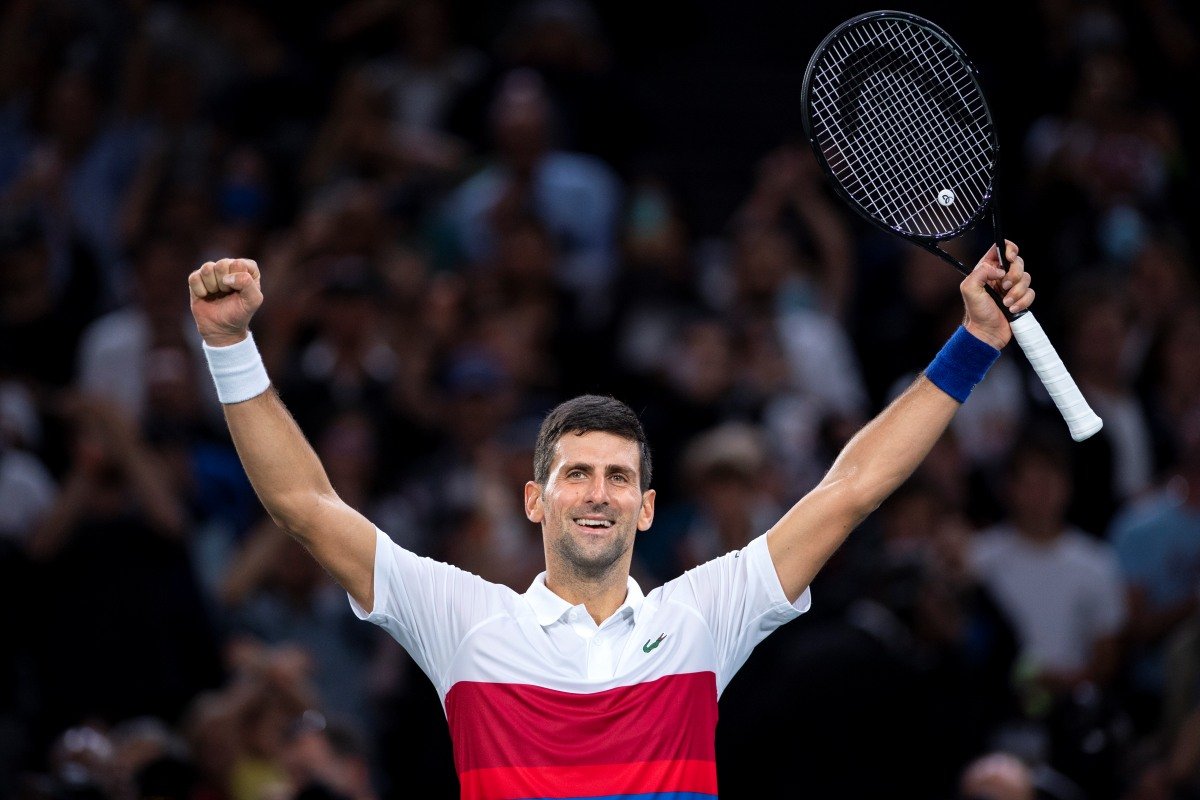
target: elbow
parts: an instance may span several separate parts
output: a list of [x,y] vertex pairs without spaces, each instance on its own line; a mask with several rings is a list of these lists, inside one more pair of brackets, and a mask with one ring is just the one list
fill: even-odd
[[341,502],[336,494],[331,490],[327,492],[312,492],[281,498],[271,504],[264,504],[268,514],[274,523],[288,535],[302,544],[307,544],[312,538],[314,532],[318,529],[325,510],[331,502]]
[[850,523],[852,528],[876,510],[886,498],[887,494],[878,490],[877,483],[865,479],[861,470],[845,470],[831,471],[822,483],[824,491],[837,498],[836,506],[842,510],[844,516]]
[[290,537],[303,543],[305,538],[302,532],[303,528],[302,523],[293,515],[289,514],[284,510],[277,508],[272,509],[268,507],[266,510],[269,517],[276,526]]

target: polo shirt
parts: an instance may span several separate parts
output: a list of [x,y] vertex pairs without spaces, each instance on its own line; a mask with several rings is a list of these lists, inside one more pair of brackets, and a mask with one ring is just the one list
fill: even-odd
[[377,529],[373,608],[369,613],[350,598],[354,614],[387,630],[407,651],[435,685],[447,718],[463,800],[572,799],[698,800],[716,797],[715,735],[718,698],[755,646],[774,630],[810,608],[807,588],[794,605],[788,602],[769,555],[764,533],[745,547],[700,565],[645,595],[631,577],[625,602],[598,626],[582,604],[573,606],[546,588],[544,571],[523,595],[460,569],[404,550]]

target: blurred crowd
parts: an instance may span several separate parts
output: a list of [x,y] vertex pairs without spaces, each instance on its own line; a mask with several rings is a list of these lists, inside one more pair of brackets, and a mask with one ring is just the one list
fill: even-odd
[[[731,197],[690,191],[713,167],[710,150],[664,132],[686,128],[693,82],[629,33],[642,11],[576,0],[473,4],[436,0],[359,0],[296,5],[232,0],[10,0],[0,14],[0,797],[34,800],[356,800],[457,796],[447,736],[435,692],[397,644],[353,616],[343,591],[263,513],[232,449],[187,306],[186,275],[206,260],[237,255],[258,259],[266,301],[252,327],[275,385],[322,460],[337,491],[401,545],[523,591],[542,567],[540,532],[523,517],[521,496],[541,415],[578,392],[614,394],[639,412],[653,447],[659,518],[636,547],[634,573],[646,590],[755,537],[817,482],[842,444],[922,370],[962,317],[956,279],[943,262],[854,220],[831,194],[798,130],[780,127],[762,148],[739,118],[724,119],[731,163],[751,163]],[[1000,104],[1019,93],[1021,112],[999,118],[1006,159],[1001,207],[1035,278],[1035,311],[1106,427],[1076,445],[1018,349],[1006,351],[916,475],[870,518],[816,579],[813,611],[766,640],[722,698],[718,748],[723,797],[1172,800],[1200,797],[1200,318],[1194,104],[1200,36],[1194,7],[1169,0],[1042,0],[1013,6],[1027,28]],[[648,10],[647,35],[694,65],[725,35],[719,5]],[[989,245],[985,230],[947,245],[972,264]],[[711,88],[715,98],[755,95],[754,83]],[[811,50],[795,47],[793,74]]]

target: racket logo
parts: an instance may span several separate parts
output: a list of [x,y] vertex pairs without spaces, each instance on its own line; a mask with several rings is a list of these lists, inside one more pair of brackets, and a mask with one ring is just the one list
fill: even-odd
[[943,189],[937,194],[937,199],[940,204],[947,207],[952,205],[956,199],[955,193],[949,189]]

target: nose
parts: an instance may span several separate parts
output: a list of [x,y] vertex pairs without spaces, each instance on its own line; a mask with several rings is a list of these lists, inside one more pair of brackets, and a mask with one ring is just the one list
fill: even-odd
[[585,499],[590,503],[596,505],[603,505],[608,503],[608,485],[605,476],[601,475],[594,475],[588,484]]

